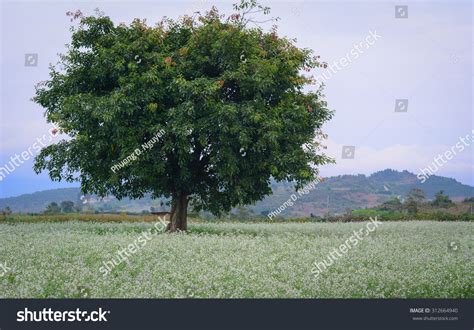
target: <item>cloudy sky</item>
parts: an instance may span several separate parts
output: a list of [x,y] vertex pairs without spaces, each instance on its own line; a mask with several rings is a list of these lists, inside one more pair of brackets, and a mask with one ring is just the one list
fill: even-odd
[[[367,174],[387,168],[416,172],[431,164],[438,154],[443,154],[462,139],[469,135],[465,149],[438,168],[437,174],[454,178],[463,183],[474,185],[474,149],[471,145],[473,123],[472,86],[472,21],[473,11],[471,1],[423,1],[395,3],[388,1],[260,1],[272,8],[272,15],[280,17],[278,33],[297,39],[299,46],[313,49],[331,66],[325,71],[312,72],[325,81],[328,106],[336,111],[335,116],[324,130],[329,136],[327,153],[336,159],[337,164],[321,168],[322,176],[344,174]],[[146,18],[151,25],[163,16],[176,18],[182,14],[206,9],[214,4],[224,12],[231,13],[232,1],[218,2],[205,0],[191,1],[156,1],[152,2],[118,1],[85,2],[81,1],[31,1],[13,2],[2,0],[1,5],[0,168],[9,163],[11,157],[29,149],[38,139],[48,135],[51,126],[44,120],[42,108],[30,101],[36,83],[48,78],[48,64],[57,62],[57,53],[64,52],[66,43],[70,40],[68,11],[79,9],[90,15],[97,6],[118,23],[129,23],[135,18]],[[32,160],[28,160],[0,180],[0,198],[52,188],[68,186],[68,184],[51,182],[46,173],[37,176],[32,170]],[[25,54],[38,54],[36,66],[25,66]],[[342,158],[344,146],[354,147],[354,158]],[[408,6],[396,9],[396,5]]]

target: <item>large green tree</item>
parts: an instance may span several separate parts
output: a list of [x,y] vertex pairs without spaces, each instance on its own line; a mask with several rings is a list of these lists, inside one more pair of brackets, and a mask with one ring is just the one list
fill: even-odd
[[70,201],[62,201],[60,204],[61,212],[66,213],[71,213],[75,211],[74,204],[74,202]]
[[49,215],[58,214],[61,212],[61,209],[59,205],[55,202],[51,202],[51,203],[47,205],[46,209],[44,211],[45,214],[51,214]]
[[453,206],[454,206],[454,204],[450,198],[448,197],[450,196],[445,195],[443,189],[435,194],[435,198],[431,203],[432,206],[442,208],[447,208]]
[[83,192],[101,195],[112,194],[118,197],[140,198],[149,192],[154,197],[163,196],[171,198],[171,231],[186,230],[188,202],[197,210],[208,210],[217,215],[228,211],[234,206],[252,203],[271,193],[270,179],[294,181],[297,188],[316,177],[317,166],[332,161],[321,152],[322,125],[331,118],[332,112],[327,109],[319,88],[309,88],[313,82],[306,72],[322,65],[311,50],[298,48],[293,40],[279,36],[275,27],[267,31],[255,24],[258,19],[250,15],[268,14],[269,10],[249,0],[234,6],[235,13],[226,18],[213,8],[203,15],[185,16],[178,20],[164,19],[152,28],[138,18],[129,25],[115,25],[110,18],[101,14],[85,17],[78,12],[71,14],[80,21],[72,31],[72,41],[56,66],[52,66],[49,80],[38,85],[34,100],[46,109],[47,120],[56,124],[69,137],[43,149],[36,159],[35,171],[47,170],[53,180],[80,181]]

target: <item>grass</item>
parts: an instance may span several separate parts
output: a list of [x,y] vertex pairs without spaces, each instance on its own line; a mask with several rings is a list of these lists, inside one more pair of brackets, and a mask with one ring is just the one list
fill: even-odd
[[[354,231],[365,227],[365,223],[259,223],[255,224],[193,223],[188,234],[157,234],[105,277],[99,268],[154,225],[149,222],[134,222],[130,223],[70,221],[66,222],[0,222],[0,261],[10,269],[3,275],[0,267],[0,298],[50,298],[83,297],[106,298],[120,297],[213,298],[368,298],[473,298],[473,244],[474,224],[467,222],[385,222],[339,259],[316,279],[311,272],[314,261],[323,261],[332,250],[342,244]],[[450,244],[459,248],[449,249]]]

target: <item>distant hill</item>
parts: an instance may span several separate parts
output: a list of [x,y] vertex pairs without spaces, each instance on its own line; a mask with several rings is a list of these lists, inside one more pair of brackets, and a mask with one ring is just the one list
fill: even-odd
[[0,199],[0,210],[8,206],[15,212],[38,212],[43,211],[48,204],[54,201],[59,203],[59,202],[67,200],[74,201],[78,201],[80,197],[80,188],[63,188],[59,189],[54,189],[41,191],[30,194],[25,194],[15,197],[4,198]]
[[[334,214],[344,213],[348,208],[352,210],[373,207],[382,203],[393,197],[398,196],[403,199],[407,192],[414,188],[423,189],[428,199],[433,199],[436,192],[442,190],[454,200],[461,200],[467,197],[474,196],[474,187],[463,184],[451,178],[432,176],[423,184],[417,179],[415,174],[405,171],[401,172],[388,169],[368,175],[345,175],[330,177],[318,185],[309,193],[300,197],[297,193],[298,200],[293,207],[286,208],[280,215],[286,217],[308,216],[312,213],[316,215],[322,215],[326,213],[329,205],[329,211]],[[251,208],[255,213],[265,215],[277,208],[290,198],[294,191],[290,183],[275,183],[271,186],[274,193]]]
[[[298,199],[294,206],[285,208],[279,215],[286,217],[310,216],[310,214],[319,215],[326,213],[329,205],[329,211],[334,214],[343,213],[347,209],[359,209],[378,205],[394,196],[404,197],[407,192],[413,188],[418,188],[424,190],[428,199],[432,199],[435,193],[442,190],[454,200],[458,200],[474,196],[474,187],[462,184],[454,179],[438,176],[432,176],[423,184],[416,178],[415,174],[405,171],[401,172],[388,169],[368,175],[342,175],[328,178],[306,194],[300,195],[296,193]],[[108,197],[100,200],[93,196],[82,197],[79,187],[49,190],[13,197],[0,199],[0,209],[9,206],[15,212],[42,212],[46,205],[54,201],[58,203],[65,200],[70,200],[87,209],[103,211],[120,211],[139,212],[143,210],[149,210],[151,206],[159,210],[167,210],[166,206],[160,204],[165,200],[152,200],[149,196],[139,200],[124,199],[119,201],[113,197]],[[272,182],[273,194],[248,208],[256,214],[266,215],[291,199],[291,195],[295,193],[292,183],[280,183]]]

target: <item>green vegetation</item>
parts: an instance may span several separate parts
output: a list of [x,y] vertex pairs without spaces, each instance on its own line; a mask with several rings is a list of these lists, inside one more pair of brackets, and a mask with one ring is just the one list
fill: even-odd
[[12,214],[12,211],[10,207],[8,206],[7,206],[2,210],[0,212],[3,216],[8,216]]
[[74,202],[70,201],[64,201],[59,205],[55,202],[50,203],[46,208],[44,211],[44,214],[51,215],[53,215],[61,213],[72,213],[78,210],[74,207]]
[[61,212],[64,213],[73,213],[75,210],[74,202],[70,201],[64,201],[60,203]]
[[45,214],[52,215],[57,214],[61,212],[61,208],[59,206],[56,202],[51,202],[47,207],[44,212]]
[[[381,217],[388,216],[394,214],[395,214],[395,212],[387,210],[366,209],[361,209],[363,210],[354,210],[351,215],[360,216],[370,217],[370,216],[374,217],[377,216]],[[401,214],[403,213],[398,213]]]
[[187,234],[162,234],[155,236],[144,246],[104,277],[99,270],[104,263],[135,240],[138,235],[152,227],[154,223],[93,223],[70,221],[66,222],[0,223],[0,259],[12,269],[6,276],[0,278],[0,298],[73,298],[84,297],[111,298],[152,297],[237,298],[242,297],[295,298],[336,298],[474,298],[472,275],[474,271],[472,238],[474,231],[474,223],[411,222],[385,222],[315,279],[311,271],[313,263],[324,260],[330,252],[344,242],[354,231],[364,227],[365,223],[245,224],[231,224],[191,223]]
[[43,212],[47,205],[53,202],[60,203],[65,200],[70,200],[78,203],[81,194],[79,188],[61,188],[59,189],[54,189],[37,192],[30,194],[24,194],[19,196],[0,199],[0,209],[4,208],[8,206],[15,212],[31,213],[36,212],[36,213]]
[[436,193],[435,198],[432,202],[431,205],[438,208],[445,208],[449,207],[454,206],[454,203],[450,200],[449,196],[445,195],[443,191],[441,190],[440,192]]
[[411,214],[407,212],[380,211],[372,209],[366,209],[364,210],[355,210],[351,216],[335,216],[325,220],[328,221],[341,221],[345,222],[354,221],[362,221],[371,216],[373,217],[378,216],[378,219],[384,221],[397,221],[420,220],[450,221],[474,221],[474,213],[466,212],[459,213],[457,214],[440,211],[430,212],[418,212],[415,214]]
[[186,230],[188,204],[198,211],[204,210],[218,215],[238,205],[245,205],[260,200],[271,193],[270,180],[289,181],[299,186],[316,178],[319,166],[332,161],[322,151],[321,141],[326,138],[321,126],[332,118],[332,111],[327,109],[321,89],[308,90],[315,81],[303,72],[324,65],[312,50],[298,48],[294,40],[278,35],[276,26],[267,32],[254,24],[259,20],[255,15],[267,15],[271,9],[259,5],[253,0],[244,0],[234,6],[235,13],[225,18],[214,7],[203,15],[184,16],[177,21],[165,18],[153,26],[148,26],[144,20],[136,19],[129,25],[117,24],[102,14],[85,17],[80,12],[73,14],[79,21],[72,34],[68,51],[61,55],[57,67],[51,67],[50,78],[38,86],[34,100],[44,108],[47,120],[58,125],[61,133],[67,134],[70,138],[44,148],[36,158],[35,172],[47,171],[52,180],[80,181],[82,192],[102,196],[110,194],[118,198],[142,198],[146,195],[171,198],[171,231]]
[[437,192],[434,200],[430,202],[425,202],[425,194],[423,190],[415,188],[408,192],[403,203],[398,197],[393,198],[382,204],[373,208],[353,211],[349,217],[353,220],[355,215],[365,217],[378,215],[383,220],[406,220],[410,219],[423,220],[429,219],[443,221],[470,221],[474,220],[474,214],[470,202],[470,198],[465,198],[462,203],[455,203],[442,191]]
[[[100,214],[84,213],[70,214],[72,213],[64,214],[58,213],[53,215],[45,214],[37,215],[17,214],[13,214],[0,220],[6,221],[8,223],[20,223],[24,222],[28,223],[49,222],[67,222],[71,221],[92,222],[153,222],[157,221],[157,217],[149,214],[138,215],[120,214]],[[194,219],[192,221],[198,221],[200,220]]]
[[[346,209],[355,210],[374,207],[380,205],[389,200],[404,196],[411,190],[415,188],[421,189],[426,193],[426,201],[435,198],[435,193],[442,190],[454,201],[467,200],[462,204],[469,205],[469,198],[474,199],[474,188],[460,183],[448,178],[438,177],[431,177],[421,187],[414,174],[387,170],[368,176],[358,176],[350,175],[327,178],[314,189],[298,200],[299,207],[285,210],[281,215],[286,218],[317,216],[323,216],[326,212],[326,202],[328,196],[330,201],[330,210],[332,214],[340,214],[347,213]],[[14,212],[33,213],[43,212],[48,203],[55,202],[59,204],[63,201],[68,200],[72,201],[85,212],[132,212],[139,213],[152,207],[157,211],[169,211],[168,207],[161,204],[169,201],[165,199],[153,199],[148,195],[136,200],[125,198],[119,201],[111,195],[102,200],[94,196],[87,196],[88,203],[83,204],[79,187],[44,191],[32,194],[27,194],[16,197],[0,199],[0,209],[10,206]],[[291,183],[280,183],[272,182],[272,194],[254,205],[249,205],[245,207],[256,216],[261,215],[266,216],[268,212],[277,208],[289,198],[295,192]],[[436,186],[426,186],[432,178],[438,182]],[[235,213],[237,209],[231,212]]]

